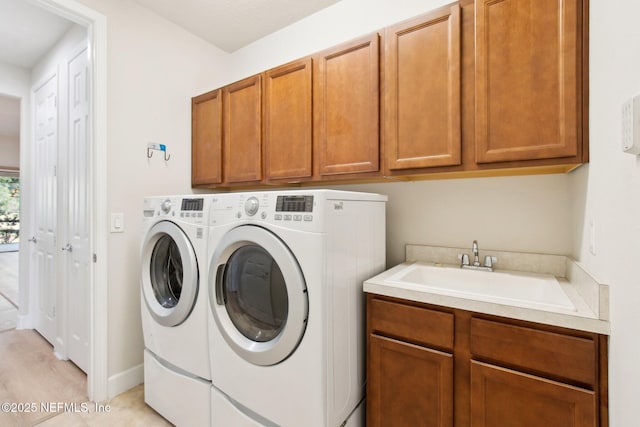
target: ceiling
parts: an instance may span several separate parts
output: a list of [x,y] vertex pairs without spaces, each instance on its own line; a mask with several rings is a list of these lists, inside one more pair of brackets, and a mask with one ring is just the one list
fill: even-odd
[[179,1],[171,0],[134,0],[134,1],[207,41],[228,52],[232,52],[318,11],[338,2],[340,0],[183,0]]
[[26,0],[0,0],[0,62],[11,64],[27,69],[32,69],[42,57],[63,35],[73,24],[69,21],[33,5]]
[[[207,41],[228,52],[232,52],[341,0],[142,0],[133,1]],[[10,64],[29,70],[57,43],[74,23],[42,9],[28,0],[0,0],[0,63]],[[0,96],[0,134],[17,137],[19,130],[19,104],[17,100]]]
[[[341,0],[149,0],[132,0],[135,2],[207,41],[228,52],[232,52]],[[0,0],[0,62],[11,64],[30,70],[53,45],[57,42],[73,23],[36,6],[28,0]]]

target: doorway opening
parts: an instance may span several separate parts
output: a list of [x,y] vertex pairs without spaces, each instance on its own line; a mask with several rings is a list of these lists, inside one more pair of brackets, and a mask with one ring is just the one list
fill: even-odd
[[20,181],[19,177],[5,176],[0,176],[0,252],[17,251],[20,238]]
[[[71,245],[75,242],[58,245],[56,239],[52,239],[51,253],[60,252],[54,257],[67,258],[61,269],[68,277],[80,270],[70,268],[79,265],[74,256],[81,254],[88,254],[83,265],[87,298],[84,326],[89,339],[85,347],[88,354],[86,367],[89,400],[100,401],[108,398],[107,339],[107,248],[106,209],[106,17],[74,0],[37,0],[26,2],[19,0],[0,0],[0,10],[9,7],[8,13],[0,13],[0,17],[15,21],[18,12],[24,8],[33,6],[84,28],[89,41],[85,45],[85,54],[65,58],[65,63],[53,70],[64,75],[85,67],[87,71],[86,82],[75,86],[87,89],[88,111],[85,117],[87,141],[85,163],[88,167],[85,192],[86,198],[86,239],[83,246]],[[21,105],[20,142],[20,193],[22,201],[22,215],[18,232],[19,260],[19,295],[18,328],[35,329],[38,295],[34,286],[34,260],[42,243],[36,236],[37,198],[39,194],[51,194],[40,187],[33,171],[42,170],[49,174],[52,169],[40,169],[34,161],[34,144],[37,100],[34,93],[42,83],[41,79],[35,79],[30,66],[21,66],[6,60],[4,56],[0,60],[3,77],[8,74],[9,80],[0,79],[0,91],[16,98]],[[60,329],[66,336],[61,339],[69,343],[76,332],[68,329],[69,318],[60,317]],[[52,176],[58,179],[58,173],[70,173],[71,165],[67,163],[54,165]],[[63,302],[59,309],[64,310],[70,305],[68,295],[73,293],[73,289],[63,288],[60,294]],[[61,157],[62,162],[66,162],[72,149],[68,147]],[[80,61],[80,57],[87,58],[86,66]],[[2,31],[15,27],[2,25]],[[61,202],[65,204],[76,201],[66,199]],[[52,97],[54,106],[60,99]],[[18,49],[18,53],[24,53],[26,49]],[[66,280],[59,280],[66,285]]]

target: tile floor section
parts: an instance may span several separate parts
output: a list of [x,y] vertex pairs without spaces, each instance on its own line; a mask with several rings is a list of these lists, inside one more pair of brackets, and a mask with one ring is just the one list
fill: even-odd
[[[34,330],[14,330],[17,313],[17,305],[5,297],[11,295],[17,303],[17,252],[9,254],[15,254],[15,262],[8,260],[12,256],[0,252],[0,426],[5,427],[100,427],[105,426],[157,427],[172,426],[144,402],[144,386],[140,385],[106,402],[95,403],[88,401],[86,375],[70,361],[61,361],[55,357],[52,346]],[[15,291],[11,291],[7,278],[11,277],[15,271]]]

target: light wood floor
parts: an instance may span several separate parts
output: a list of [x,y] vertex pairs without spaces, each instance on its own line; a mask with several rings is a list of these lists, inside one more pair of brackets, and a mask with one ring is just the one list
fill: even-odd
[[10,251],[8,252],[0,252],[0,331],[3,331],[15,328],[17,323],[18,311],[18,251]]
[[172,426],[144,402],[144,387],[140,385],[108,401],[97,404],[88,401],[86,375],[70,361],[61,361],[55,357],[52,346],[34,330],[2,329],[11,326],[2,321],[7,313],[17,313],[16,305],[2,295],[17,299],[17,253],[0,253],[0,406],[0,426],[5,427],[41,426],[40,427],[135,426]]
[[140,426],[172,426],[144,402],[144,387],[140,385],[108,401],[97,404],[88,401],[86,375],[71,362],[58,360],[54,355],[51,345],[34,330],[12,330],[0,332],[0,402],[3,406],[0,412],[0,426],[13,427],[34,426],[47,427]]

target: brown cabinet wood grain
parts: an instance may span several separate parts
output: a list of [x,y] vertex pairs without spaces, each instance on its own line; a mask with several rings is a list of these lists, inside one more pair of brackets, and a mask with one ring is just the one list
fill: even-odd
[[471,318],[471,325],[470,348],[474,356],[516,369],[523,370],[567,382],[572,382],[592,387],[596,384],[597,378],[596,360],[597,356],[597,342],[591,337],[576,337],[527,327],[510,325],[485,319]]
[[456,165],[461,164],[461,110],[460,97],[461,13],[460,6],[456,3],[403,23],[387,28],[385,32],[384,67],[384,116],[385,132],[384,139],[388,170],[394,170]]
[[253,183],[261,181],[263,176],[262,165],[262,75],[256,75],[230,85],[223,88],[224,156],[224,182],[229,183]]
[[482,163],[567,157],[581,155],[582,133],[582,24],[582,0],[476,0],[475,7],[475,111],[476,161]]
[[580,388],[562,383],[471,360],[471,427],[502,427],[506,426],[535,427],[543,426],[556,427],[594,427],[598,426],[596,395],[594,391]]
[[370,37],[362,38],[318,54],[314,59],[314,125],[315,155],[319,176],[335,178],[346,175],[379,171],[380,146],[379,140],[379,36],[376,32]]
[[[381,299],[372,299],[368,307],[370,314],[370,328],[371,332],[411,342],[417,344],[452,351],[454,344],[454,318],[453,314]],[[431,325],[427,328],[416,327],[417,325]]]
[[453,354],[446,353],[373,334],[370,335],[367,401],[368,414],[367,426],[383,427],[404,426],[453,427]]
[[264,115],[265,137],[266,176],[267,180],[285,180],[292,181],[311,178],[312,174],[312,62],[311,58],[304,58],[265,72],[265,111]]
[[607,366],[607,337],[603,335],[421,303],[372,294],[367,294],[367,425],[378,426],[411,425],[468,427],[539,426],[568,427],[608,427]]
[[220,89],[192,98],[192,185],[203,185],[218,184],[222,182],[222,93]]
[[[192,185],[199,187],[252,187],[263,184],[317,184],[340,180],[379,181],[389,178],[406,180],[568,172],[588,160],[588,0],[461,0],[407,21],[389,26],[373,34],[284,65],[222,88],[223,98],[193,107]],[[215,108],[222,108],[222,126],[201,119],[204,114],[216,114]],[[223,138],[221,147],[217,147],[216,137]],[[220,161],[212,155],[220,151]]]

